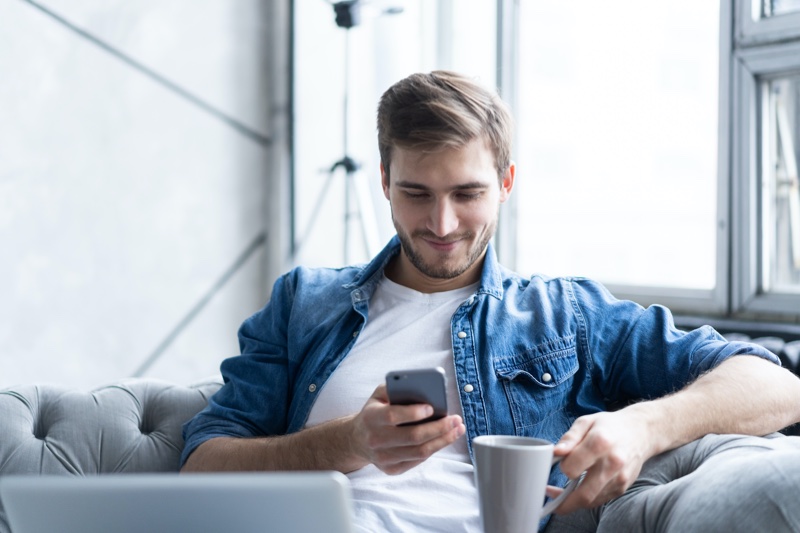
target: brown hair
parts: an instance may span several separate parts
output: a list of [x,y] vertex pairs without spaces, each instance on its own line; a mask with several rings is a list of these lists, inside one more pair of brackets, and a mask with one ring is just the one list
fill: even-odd
[[513,133],[512,118],[509,109],[496,93],[486,89],[474,81],[458,73],[447,71],[434,71],[429,73],[414,74],[394,84],[384,93],[379,101],[377,118],[378,140],[381,160],[388,179],[393,146],[414,150],[434,151],[450,147],[462,147],[474,139],[484,137],[494,154],[498,175],[501,180],[510,163],[511,144]]

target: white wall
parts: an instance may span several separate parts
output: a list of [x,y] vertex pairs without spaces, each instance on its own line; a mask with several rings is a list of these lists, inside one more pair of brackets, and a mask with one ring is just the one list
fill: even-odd
[[[264,304],[269,286],[264,271],[264,245],[234,270],[235,262],[265,231],[266,180],[270,167],[269,136],[269,31],[265,3],[258,0],[142,0],[135,2],[104,0],[47,0],[40,2],[0,2],[0,305],[0,386],[26,382],[51,382],[87,387],[134,374],[151,356],[164,352],[144,374],[185,383],[217,372],[220,359],[238,353],[235,333],[241,321]],[[213,288],[232,270],[232,277],[214,293]]]

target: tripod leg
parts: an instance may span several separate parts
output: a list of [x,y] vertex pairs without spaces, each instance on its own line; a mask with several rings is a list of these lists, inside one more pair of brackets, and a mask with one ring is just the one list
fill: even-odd
[[[378,251],[380,245],[374,208],[367,182],[364,180],[364,176],[359,173],[351,175],[352,183],[358,208],[359,220],[364,248],[368,257],[373,257]],[[369,224],[367,220],[367,214],[370,217]]]
[[306,230],[301,239],[298,240],[295,246],[295,255],[299,254],[308,237],[313,229],[318,216],[336,172],[336,166],[329,171],[325,182],[318,196],[309,220]]

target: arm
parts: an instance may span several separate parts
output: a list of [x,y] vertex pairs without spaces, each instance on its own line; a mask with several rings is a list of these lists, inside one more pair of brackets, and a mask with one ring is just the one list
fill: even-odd
[[425,419],[433,413],[429,405],[392,406],[388,403],[385,386],[380,385],[358,414],[338,419],[291,434],[282,436],[247,438],[219,437],[204,442],[189,457],[181,471],[280,470],[336,470],[346,473],[359,469],[370,463],[389,474],[400,474],[421,463],[437,451],[453,442],[466,432],[460,416],[454,415],[420,425],[398,427],[398,424]]
[[[350,298],[333,297],[320,287],[342,285],[320,277],[319,272],[296,269],[276,281],[268,305],[245,321],[238,332],[242,355],[226,359],[220,367],[226,383],[210,400],[208,406],[184,426],[183,471],[331,469],[349,473],[371,463],[387,473],[399,473],[413,467],[463,434],[465,429],[458,415],[417,426],[396,427],[399,423],[423,419],[429,406],[389,406],[384,385],[377,388],[358,413],[305,429],[299,415],[291,415],[290,406],[294,403],[304,403],[302,412],[307,414],[309,398],[296,396],[309,390],[308,383],[297,384],[303,365],[321,365],[330,353],[340,350],[333,329],[344,327],[347,338],[357,322],[349,324],[342,318],[353,312]],[[320,324],[326,324],[320,338],[309,333]]]
[[586,470],[587,475],[580,487],[563,503],[558,512],[567,513],[581,507],[597,506],[623,493],[637,477],[644,462],[651,457],[712,433],[734,433],[760,435],[776,431],[800,420],[800,380],[790,372],[762,358],[750,356],[736,356],[725,361],[678,392],[655,400],[637,403],[616,412],[599,413],[578,418],[556,447],[556,454],[568,456],[561,463],[562,472],[574,479]]

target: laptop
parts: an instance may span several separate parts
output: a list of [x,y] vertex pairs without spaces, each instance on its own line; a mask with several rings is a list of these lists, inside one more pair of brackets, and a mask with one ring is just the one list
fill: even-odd
[[35,533],[50,532],[73,533],[124,533],[159,532],[228,533],[274,532],[285,533],[323,531],[334,533],[352,533],[352,506],[349,481],[343,474],[336,472],[272,472],[267,473],[159,474],[108,474],[86,477],[68,476],[12,475],[0,477],[0,500],[5,509],[12,533]]

